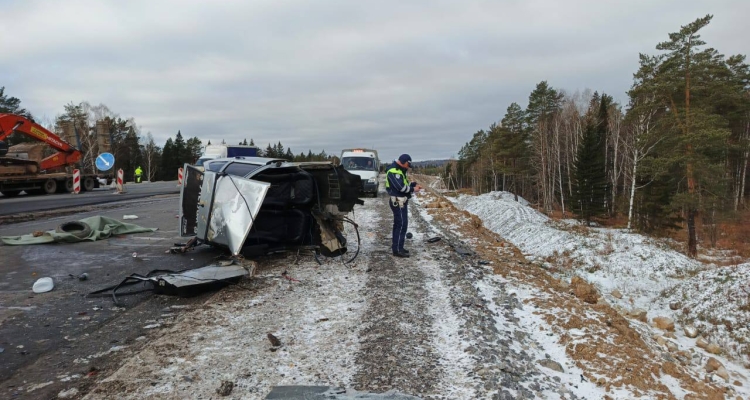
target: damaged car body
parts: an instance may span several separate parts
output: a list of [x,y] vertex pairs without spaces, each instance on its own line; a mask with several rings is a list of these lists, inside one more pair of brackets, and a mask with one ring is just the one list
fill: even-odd
[[186,164],[181,192],[180,227],[181,236],[194,236],[198,244],[203,243],[228,249],[234,257],[238,255],[252,256],[307,247],[326,256],[338,256],[347,252],[346,239],[343,234],[343,223],[355,204],[365,204],[358,197],[358,190],[361,185],[360,177],[328,162],[291,163],[285,160],[254,157],[237,157],[213,160],[205,165],[205,170]]

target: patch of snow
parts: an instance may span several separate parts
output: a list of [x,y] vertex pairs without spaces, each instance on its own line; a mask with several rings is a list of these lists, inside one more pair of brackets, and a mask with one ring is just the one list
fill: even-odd
[[55,382],[53,381],[48,381],[50,382],[38,383],[40,384],[35,384],[27,388],[27,393],[29,393],[41,388],[51,385]]
[[119,351],[124,349],[129,346],[112,346],[109,350],[102,352],[97,353],[90,355],[85,358],[78,358],[74,360],[74,364],[88,364],[90,359],[96,359]]
[[74,387],[69,389],[60,391],[58,394],[58,398],[64,399],[76,397],[79,393],[78,389]]

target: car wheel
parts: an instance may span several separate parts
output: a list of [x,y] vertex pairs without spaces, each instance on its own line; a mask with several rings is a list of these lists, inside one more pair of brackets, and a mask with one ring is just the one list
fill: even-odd
[[56,228],[56,233],[65,233],[70,234],[78,238],[82,239],[88,237],[92,231],[91,227],[87,224],[82,222],[76,221],[68,222],[62,224]]

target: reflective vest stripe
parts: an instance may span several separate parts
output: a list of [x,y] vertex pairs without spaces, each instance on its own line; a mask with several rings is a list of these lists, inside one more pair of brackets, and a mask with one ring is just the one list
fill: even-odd
[[401,176],[403,180],[403,188],[400,190],[405,193],[409,191],[409,183],[406,176],[403,172],[403,171],[395,167],[393,167],[387,171],[386,188],[389,189],[390,187],[390,179],[387,174],[394,174],[401,175]]

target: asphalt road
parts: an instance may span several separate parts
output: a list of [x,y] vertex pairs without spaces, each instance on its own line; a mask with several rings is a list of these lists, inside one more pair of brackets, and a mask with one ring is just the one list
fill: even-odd
[[3,216],[64,208],[84,206],[130,200],[158,195],[173,194],[179,193],[179,188],[176,181],[145,183],[139,184],[129,183],[124,186],[125,194],[115,194],[111,188],[101,188],[75,195],[67,193],[48,195],[22,195],[12,198],[0,196],[0,216]]
[[[0,368],[0,398],[54,399],[66,385],[65,380],[73,378],[82,391],[95,380],[85,378],[99,372],[104,373],[117,366],[120,348],[135,348],[152,339],[158,330],[152,327],[167,325],[179,313],[204,301],[211,293],[192,298],[154,295],[152,291],[126,296],[127,288],[119,292],[120,307],[115,305],[111,296],[87,297],[87,293],[116,284],[132,273],[144,274],[155,269],[179,270],[196,268],[209,264],[221,252],[204,245],[186,254],[165,254],[173,243],[185,241],[177,235],[178,194],[163,197],[125,202],[114,208],[108,205],[83,207],[87,211],[74,214],[0,226],[0,236],[11,236],[52,229],[62,223],[96,215],[120,219],[127,214],[138,215],[138,219],[125,221],[147,227],[159,228],[154,232],[119,236],[95,242],[42,244],[29,246],[7,246],[0,244]],[[31,291],[34,282],[41,277],[52,277],[55,287],[51,292],[36,294]],[[26,386],[25,382],[56,382],[47,386],[37,388]],[[77,277],[84,272],[89,278],[81,282]],[[149,287],[140,284],[134,290]],[[131,189],[133,193],[150,192]],[[104,192],[103,196],[119,197]]]

